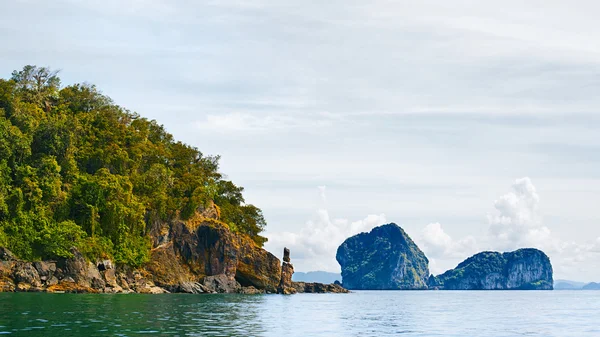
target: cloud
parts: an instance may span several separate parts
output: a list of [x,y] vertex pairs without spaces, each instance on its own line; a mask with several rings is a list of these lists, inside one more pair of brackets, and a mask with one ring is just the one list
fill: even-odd
[[[292,261],[297,271],[306,271],[321,270],[335,272],[339,272],[340,268],[335,258],[337,249],[342,242],[349,237],[359,233],[369,231],[375,227],[386,223],[385,214],[371,214],[361,220],[353,221],[341,218],[331,218],[328,209],[320,208],[316,213],[315,218],[307,222],[298,231],[290,232],[281,232],[267,233],[268,241],[265,248],[279,257],[284,247],[290,248]],[[320,186],[319,191],[323,202],[325,197],[325,186]]]
[[[210,114],[206,115],[204,120],[196,122],[197,128],[206,131],[220,132],[241,131],[253,132],[272,131],[290,129],[294,128],[311,129],[323,127],[331,125],[332,121],[326,118],[317,117],[313,118],[299,118],[289,115],[270,115],[251,113],[234,112],[232,113]],[[325,116],[323,113],[318,116]]]
[[495,201],[494,206],[496,212],[488,215],[489,231],[489,235],[488,239],[490,248],[505,251],[513,250],[526,247],[530,247],[553,251],[559,250],[560,243],[553,237],[550,229],[543,225],[539,206],[540,198],[530,178],[525,177],[516,180],[512,187],[512,191],[505,194]]
[[476,251],[476,240],[472,235],[459,240],[455,240],[444,231],[440,223],[431,223],[423,229],[420,242],[422,245],[422,249],[426,252],[428,257],[437,258],[458,258],[466,256]]
[[578,242],[563,240],[555,235],[543,222],[540,209],[540,197],[530,178],[525,177],[516,180],[512,186],[511,191],[503,195],[494,202],[495,212],[487,215],[488,229],[486,235],[477,238],[470,236],[457,240],[448,235],[439,223],[431,223],[424,228],[419,239],[419,243],[430,259],[430,269],[432,273],[438,274],[452,267],[469,256],[481,250],[511,251],[522,248],[537,248],[542,250],[550,256],[556,273],[563,275],[583,274],[591,268],[598,264],[598,254],[600,254],[600,237],[591,242]]

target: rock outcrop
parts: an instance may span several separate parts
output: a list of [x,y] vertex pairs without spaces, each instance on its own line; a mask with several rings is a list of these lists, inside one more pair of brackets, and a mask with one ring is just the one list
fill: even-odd
[[125,293],[129,292],[148,293],[184,292],[189,293],[275,293],[280,283],[282,273],[279,259],[260,247],[250,237],[230,231],[227,225],[218,220],[218,210],[214,205],[198,213],[190,221],[174,221],[167,223],[154,222],[151,232],[151,237],[154,244],[149,262],[143,266],[136,268],[121,265],[117,266],[109,260],[89,261],[76,249],[71,250],[72,258],[53,261],[27,262],[18,260],[8,249],[0,248],[0,291],[94,292]]
[[370,233],[362,233],[349,238],[343,242],[337,251],[336,258],[342,269],[342,283],[345,288],[352,290],[394,290],[427,289],[427,279],[429,275],[428,260],[424,254],[403,230],[397,225],[392,223],[374,228]]
[[459,290],[553,290],[553,270],[548,256],[540,250],[534,249],[521,249],[516,251],[507,253],[491,252],[485,252],[479,253],[465,260],[454,269],[448,271],[441,275],[429,278],[429,287],[434,289]]
[[284,250],[283,265],[277,257],[258,246],[250,237],[230,231],[227,225],[218,220],[218,209],[213,205],[197,213],[190,221],[154,222],[150,232],[154,245],[149,263],[137,268],[114,264],[111,260],[88,261],[75,247],[71,251],[72,257],[55,261],[28,262],[19,260],[9,250],[0,247],[0,291],[35,291],[81,293],[137,293],[156,294],[173,292],[192,293],[232,293],[255,294],[273,293],[292,294],[299,292],[346,292],[341,286],[312,283],[301,284],[292,282],[293,266],[290,261],[289,249]]
[[293,266],[290,262],[290,252],[288,248],[284,248],[284,255],[283,259],[281,277],[279,285],[276,293],[283,294],[293,294],[298,291],[292,286],[292,276],[294,272]]
[[[152,250],[151,260],[145,268],[152,276],[153,282],[159,286],[174,292],[197,292],[201,285],[211,291],[231,293],[240,291],[244,287],[250,287],[271,293],[276,293],[281,277],[281,268],[279,259],[259,246],[247,236],[231,232],[226,225],[214,219],[199,216],[186,222],[178,221],[162,225],[169,227],[154,231],[161,233],[160,240],[154,241],[159,244]],[[195,285],[190,289],[189,284]]]
[[292,282],[292,286],[297,293],[348,293],[349,291],[340,285],[335,283],[333,284],[314,283],[312,282],[309,283],[305,282]]

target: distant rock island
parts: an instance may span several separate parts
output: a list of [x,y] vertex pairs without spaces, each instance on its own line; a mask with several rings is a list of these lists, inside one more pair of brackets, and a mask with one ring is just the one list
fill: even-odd
[[429,275],[428,260],[425,255],[404,231],[401,227],[393,223],[373,228],[371,232],[358,234],[347,239],[338,248],[336,258],[342,269],[342,283],[345,288],[352,290],[394,290],[427,289],[427,279]]
[[600,290],[600,283],[594,282],[587,283],[575,281],[559,279],[555,281],[554,286],[554,290]]
[[537,249],[528,248],[506,253],[492,252],[485,252],[479,253],[463,261],[454,269],[448,271],[436,277],[430,277],[428,286],[435,289],[456,290],[553,290],[553,272],[550,260],[546,254]]
[[591,282],[582,287],[582,290],[600,290],[600,283],[592,282]]
[[528,248],[506,253],[494,252],[481,252],[465,260],[455,268],[437,276],[429,275],[428,260],[425,255],[404,231],[401,227],[393,223],[373,228],[371,232],[358,234],[347,239],[338,249],[336,258],[342,269],[342,285],[351,290],[420,290],[429,289],[452,290],[553,290],[553,270],[548,255],[537,249]]
[[295,272],[293,275],[292,280],[298,282],[313,282],[326,283],[326,284],[330,283],[334,283],[337,281],[341,283],[342,278],[340,273],[335,273],[323,271],[311,271],[307,272]]

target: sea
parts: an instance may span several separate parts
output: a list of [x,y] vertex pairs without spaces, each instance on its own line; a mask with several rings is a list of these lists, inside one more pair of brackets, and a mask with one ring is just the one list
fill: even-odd
[[185,294],[144,295],[138,294],[56,294],[34,293],[0,293],[0,335],[15,336],[197,336],[271,336],[275,337],[308,336],[445,336],[501,337],[512,336],[600,336],[600,291],[356,291],[349,294],[248,295],[226,294],[197,295]]

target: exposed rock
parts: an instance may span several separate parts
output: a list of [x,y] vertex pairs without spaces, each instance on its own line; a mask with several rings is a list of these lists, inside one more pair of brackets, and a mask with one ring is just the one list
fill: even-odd
[[218,275],[226,275],[228,279],[234,279],[243,286],[251,286],[271,292],[275,292],[280,281],[281,269],[277,258],[265,250],[257,246],[250,238],[243,235],[233,233],[223,224],[217,221],[201,217],[186,222],[175,221],[170,224],[169,233],[169,241],[153,249],[151,262],[145,268],[153,275],[153,279],[156,284],[166,288],[175,288],[186,282],[198,282],[206,277]]
[[13,277],[19,291],[28,291],[32,288],[40,288],[42,285],[42,283],[38,272],[32,263],[19,261],[14,265],[13,269],[14,273]]
[[44,290],[51,293],[98,293],[99,290],[89,287],[83,286],[75,282],[71,277],[66,277],[68,278],[62,280],[57,284],[49,286]]
[[50,277],[46,282],[46,286],[52,286],[58,284],[59,280],[54,276]]
[[141,294],[163,294],[168,293],[170,292],[160,287],[147,285],[149,286],[147,286],[139,289],[136,291]]
[[241,288],[240,284],[233,278],[228,276],[224,274],[217,275],[204,277],[203,284],[210,292],[223,293],[237,293]]
[[38,261],[33,263],[33,264],[39,275],[42,280],[46,280],[53,276],[53,275],[56,271],[56,264],[55,262],[47,261],[49,262],[43,261]]
[[6,248],[2,247],[0,247],[0,261],[12,261],[16,260],[16,259],[14,255],[11,251]]
[[449,290],[510,290],[514,289],[525,290],[553,290],[553,270],[548,256],[538,249],[521,249],[516,251],[507,253],[491,252],[481,252],[460,263],[457,267],[429,280],[430,287]]
[[299,282],[293,282],[292,286],[296,291],[298,293],[348,293],[349,291],[338,284],[330,284]]
[[289,264],[290,260],[290,250],[286,247],[284,247],[284,255],[283,260],[284,262],[288,262]]
[[196,294],[205,293],[209,293],[212,291],[209,289],[205,286],[199,283],[195,282],[182,282],[177,290],[177,292]]
[[16,287],[13,278],[13,267],[15,263],[14,261],[0,261],[0,292],[14,292]]
[[[57,261],[40,261],[32,263],[20,261],[8,250],[0,247],[0,291],[37,291],[79,293],[157,293],[180,292],[197,294],[202,293],[239,293],[248,294],[275,293],[280,285],[280,293],[290,294],[298,291],[292,284],[293,267],[290,261],[288,248],[284,252],[283,268],[279,259],[259,246],[249,237],[243,234],[231,232],[227,225],[218,221],[220,208],[212,204],[207,207],[199,210],[195,217],[186,221],[173,221],[169,223],[153,222],[150,234],[155,245],[152,249],[150,261],[146,265],[135,268],[122,265],[116,265],[109,259],[89,261],[75,248],[71,249],[72,257],[57,259]],[[338,290],[323,285],[308,287],[319,291]]]
[[392,223],[374,228],[370,233],[362,233],[349,238],[338,248],[336,258],[342,268],[342,283],[345,288],[353,290],[412,289],[427,289],[427,279],[429,275],[428,260],[424,254],[398,224]]
[[243,294],[253,294],[251,295],[258,294],[263,294],[266,292],[263,290],[259,290],[252,286],[248,287],[243,287],[240,289],[240,293]]
[[277,293],[282,294],[292,294],[296,293],[296,289],[292,287],[292,276],[294,272],[293,266],[290,262],[290,252],[288,248],[284,248],[284,261],[282,264],[282,270],[281,275],[280,282],[277,289]]

